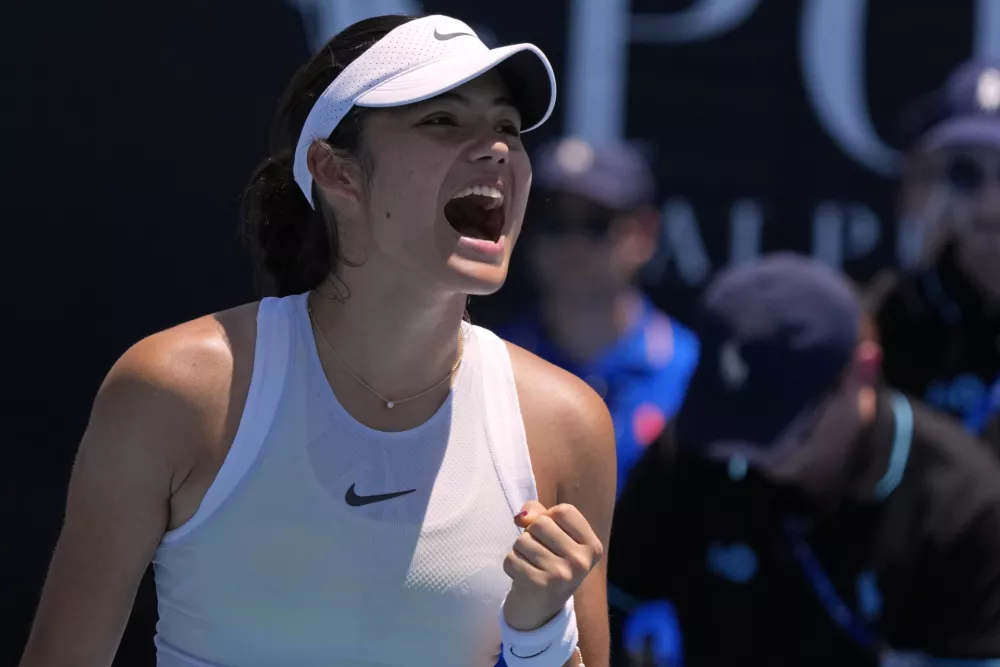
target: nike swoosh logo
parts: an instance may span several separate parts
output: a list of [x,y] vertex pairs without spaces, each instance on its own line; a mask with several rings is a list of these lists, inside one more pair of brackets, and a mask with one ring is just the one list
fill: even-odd
[[389,493],[362,496],[355,493],[355,484],[352,484],[345,494],[345,501],[349,506],[358,507],[380,502],[406,495],[415,492],[416,489],[407,490]]
[[509,652],[515,657],[521,659],[528,659],[536,657],[546,652],[551,646],[551,644],[534,654],[523,656],[518,654],[514,651],[513,647],[509,648]]
[[473,33],[463,33],[463,32],[443,34],[439,33],[436,28],[434,31],[434,36],[437,40],[441,41],[445,41],[461,36],[470,36],[474,37]]

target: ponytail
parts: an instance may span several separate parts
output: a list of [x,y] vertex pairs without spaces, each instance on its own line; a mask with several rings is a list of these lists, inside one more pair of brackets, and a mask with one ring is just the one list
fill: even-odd
[[262,273],[264,292],[278,296],[302,293],[317,288],[327,277],[333,267],[332,258],[336,257],[335,241],[330,238],[321,208],[313,209],[294,180],[292,168],[293,157],[291,151],[285,151],[266,159],[256,168],[243,195],[242,212],[248,244],[256,257]]
[[[314,188],[315,211],[310,205],[294,179],[293,170],[294,149],[307,116],[316,99],[349,64],[393,29],[414,19],[406,16],[380,16],[359,21],[335,36],[295,74],[279,104],[271,133],[272,154],[255,169],[243,196],[241,213],[245,239],[257,261],[264,293],[279,296],[303,293],[320,287],[334,270],[336,262],[347,262],[340,256],[336,220]],[[365,109],[356,106],[341,121],[326,141],[326,146],[341,156],[358,160],[365,172],[370,174],[371,162],[364,153],[362,143]],[[344,298],[344,292],[337,288],[338,298]]]

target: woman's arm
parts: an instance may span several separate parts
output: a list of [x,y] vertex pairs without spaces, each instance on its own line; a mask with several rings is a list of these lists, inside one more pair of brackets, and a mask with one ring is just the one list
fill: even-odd
[[[617,480],[614,431],[607,408],[598,395],[586,387],[574,415],[566,415],[567,422],[576,423],[576,429],[566,423],[566,469],[560,477],[556,500],[576,507],[588,521],[607,551],[609,541]],[[596,566],[576,591],[575,602],[581,638],[580,644],[587,667],[604,667],[608,664],[610,647],[607,596],[607,560],[605,556]]]
[[[584,382],[515,346],[509,346],[514,367],[519,397],[541,503],[547,507],[561,504],[576,507],[607,551],[617,479],[614,431],[609,413],[602,399]],[[579,644],[587,667],[607,667],[609,660],[609,633],[606,582],[606,559],[601,559],[577,589],[574,597],[580,637]],[[566,664],[574,667],[580,661],[573,659]]]
[[212,420],[205,415],[212,407],[206,393],[231,364],[226,346],[189,332],[185,325],[138,343],[115,364],[99,391],[73,469],[64,521],[20,667],[94,667],[111,665],[130,613],[138,584],[171,520],[171,498],[193,468],[193,452],[203,443]]

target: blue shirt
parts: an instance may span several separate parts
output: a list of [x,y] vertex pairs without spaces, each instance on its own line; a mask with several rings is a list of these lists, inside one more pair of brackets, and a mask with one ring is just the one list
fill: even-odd
[[642,455],[646,447],[657,438],[680,407],[690,378],[698,362],[698,341],[693,332],[672,320],[648,301],[644,299],[641,314],[632,328],[590,363],[580,364],[568,359],[547,335],[536,312],[498,331],[498,335],[583,379],[603,397],[609,409],[614,425],[617,445],[618,489],[620,493],[629,472]]

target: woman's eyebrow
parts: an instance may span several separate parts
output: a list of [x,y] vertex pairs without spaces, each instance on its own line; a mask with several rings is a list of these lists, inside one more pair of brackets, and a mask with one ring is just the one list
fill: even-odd
[[[426,105],[435,101],[450,101],[455,102],[464,106],[472,106],[472,100],[468,97],[456,91],[448,91],[432,98],[414,104],[414,106],[421,106]],[[517,105],[509,98],[501,95],[495,98],[491,103],[495,106],[506,106],[518,111]]]

